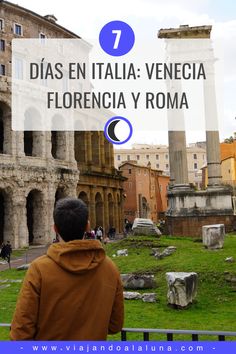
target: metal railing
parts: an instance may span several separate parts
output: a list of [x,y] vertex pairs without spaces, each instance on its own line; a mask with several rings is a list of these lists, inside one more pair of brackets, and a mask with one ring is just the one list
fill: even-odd
[[[236,332],[224,331],[216,331],[194,330],[187,330],[165,329],[155,329],[133,328],[123,328],[121,332],[121,341],[127,341],[127,333],[142,333],[143,337],[142,338],[143,341],[149,341],[150,339],[150,334],[154,334],[165,335],[167,341],[174,341],[174,335],[184,335],[190,337],[186,340],[196,341],[200,340],[199,339],[199,336],[204,336],[215,337],[211,339],[214,340],[216,336],[218,341],[226,341],[226,337],[235,337],[236,340]],[[11,325],[12,324],[6,323],[0,323],[0,327],[10,327]]]
[[[199,336],[205,336],[216,337],[218,341],[225,341],[227,336],[228,337],[235,337],[236,340],[236,332],[222,331],[216,331],[194,330],[186,330],[164,329],[160,329],[128,328],[123,328],[121,332],[121,340],[123,341],[127,341],[127,333],[142,333],[143,337],[142,338],[143,341],[149,341],[150,339],[150,334],[154,334],[165,335],[167,341],[174,341],[174,335],[184,335],[189,337],[190,338],[186,340],[196,341],[200,340],[199,339]],[[217,340],[214,338],[212,338],[212,340]]]

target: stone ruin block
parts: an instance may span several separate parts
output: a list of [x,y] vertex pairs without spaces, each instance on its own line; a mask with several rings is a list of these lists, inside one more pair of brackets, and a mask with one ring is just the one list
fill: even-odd
[[160,249],[152,249],[153,251],[152,255],[153,254],[155,258],[160,259],[162,259],[173,254],[176,251],[177,247],[173,246],[168,246],[168,247],[164,249],[165,250],[161,252]]
[[212,225],[206,225],[202,227],[202,236],[203,244],[206,248],[211,249],[219,249],[223,248],[225,233],[225,228],[224,224],[216,224]]
[[172,305],[178,308],[184,308],[193,302],[197,292],[197,273],[191,272],[192,273],[182,272],[170,272],[166,274],[166,278],[168,286],[168,291],[167,296],[168,304]]
[[123,249],[121,250],[117,250],[117,256],[128,256],[128,250],[127,249]]
[[124,299],[129,300],[137,300],[142,298],[142,295],[140,293],[136,292],[134,292],[124,291],[123,293]]
[[142,300],[143,302],[154,303],[158,300],[157,299],[156,293],[146,293],[142,294]]
[[156,227],[151,219],[135,218],[132,228],[133,232],[133,234],[138,236],[138,235],[142,236],[146,235],[153,236],[161,236],[161,234],[160,230]]
[[131,289],[135,290],[140,289],[147,289],[156,288],[156,283],[154,277],[154,275],[146,274],[121,274],[121,278],[123,283],[124,289]]

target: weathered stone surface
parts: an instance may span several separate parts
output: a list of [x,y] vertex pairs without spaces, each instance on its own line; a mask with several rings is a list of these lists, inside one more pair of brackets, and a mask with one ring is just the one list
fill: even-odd
[[128,292],[123,292],[124,299],[129,300],[134,300],[141,299],[142,297],[142,295],[140,293],[136,292],[132,292],[126,291]]
[[157,251],[154,255],[155,258],[160,259],[164,258],[171,255],[175,252],[177,248],[174,246],[170,246],[166,248],[166,250],[165,248],[163,252],[160,252],[160,250],[157,250]]
[[135,235],[147,235],[160,236],[161,234],[160,230],[154,225],[151,219],[149,219],[135,218],[132,228],[134,236]]
[[231,285],[235,285],[236,283],[236,275],[232,274],[228,273],[230,272],[225,272],[225,280],[231,283],[233,284]]
[[187,306],[192,302],[196,295],[197,291],[197,273],[191,272],[193,273],[179,272],[170,272],[166,274],[166,278],[168,286],[168,290],[167,297],[168,303],[177,307],[183,308]]
[[156,287],[156,283],[154,277],[154,275],[144,274],[122,274],[121,277],[123,284],[124,288],[127,289],[149,289],[154,288]]
[[124,299],[129,300],[138,300],[142,299],[143,302],[154,303],[155,303],[157,299],[156,294],[157,293],[146,293],[140,294],[139,292],[135,292],[125,291],[123,293]]
[[17,267],[17,270],[27,270],[29,268],[30,264],[24,264],[22,265]]
[[216,224],[214,225],[206,225],[202,227],[202,238],[204,246],[209,249],[219,249],[223,248],[225,233],[225,226],[222,224]]
[[158,248],[152,248],[150,252],[150,255],[153,256],[157,253],[160,253],[160,249]]
[[156,298],[156,293],[146,293],[142,294],[142,301],[144,302],[155,303],[157,299]]
[[128,250],[126,249],[121,249],[123,250],[118,250],[117,252],[117,256],[128,256]]
[[4,265],[8,263],[7,261],[0,261],[0,265]]
[[20,279],[0,279],[0,283],[2,284],[3,283],[20,283],[23,281]]
[[227,257],[225,260],[225,262],[232,263],[236,262],[235,261],[234,257]]
[[5,284],[0,286],[0,290],[10,287],[10,284]]

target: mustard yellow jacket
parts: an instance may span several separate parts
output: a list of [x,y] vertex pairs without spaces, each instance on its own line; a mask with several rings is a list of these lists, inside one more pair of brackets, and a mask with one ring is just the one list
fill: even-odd
[[18,299],[9,337],[13,340],[106,340],[108,333],[113,334],[118,332],[122,329],[124,313],[123,302],[123,289],[118,270],[113,263],[106,255],[100,242],[95,240],[77,240],[65,243],[55,243],[49,247],[47,254],[33,261],[25,277]]

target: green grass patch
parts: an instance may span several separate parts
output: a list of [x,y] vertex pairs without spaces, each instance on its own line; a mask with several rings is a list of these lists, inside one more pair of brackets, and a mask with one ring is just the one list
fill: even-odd
[[[236,263],[226,263],[224,258],[232,256],[236,257],[236,234],[231,234],[226,236],[223,250],[213,251],[207,250],[203,247],[201,242],[196,242],[189,238],[171,237],[163,236],[159,239],[151,237],[129,237],[118,242],[110,243],[105,246],[107,253],[117,265],[121,273],[140,272],[154,273],[157,284],[157,289],[145,291],[157,292],[158,303],[144,303],[140,300],[125,300],[125,322],[124,327],[133,328],[162,328],[200,330],[236,331],[236,287],[226,280],[225,271],[230,275],[236,275]],[[166,298],[167,288],[165,273],[174,271],[198,272],[198,291],[196,300],[188,309],[178,310],[168,307]],[[10,322],[13,314],[17,297],[21,284],[14,283],[8,288],[0,290],[0,322]],[[150,255],[151,248],[159,247],[163,249],[170,245],[178,247],[174,255],[158,260]],[[24,279],[25,271],[8,270],[0,273],[0,279]],[[129,257],[113,257],[117,250],[128,248]],[[9,329],[0,329],[0,340],[8,340]],[[128,334],[128,340],[142,340],[142,334]],[[165,336],[152,335],[150,339],[165,339]],[[114,340],[120,340],[120,334],[108,338]],[[177,339],[192,339],[180,335]]]

